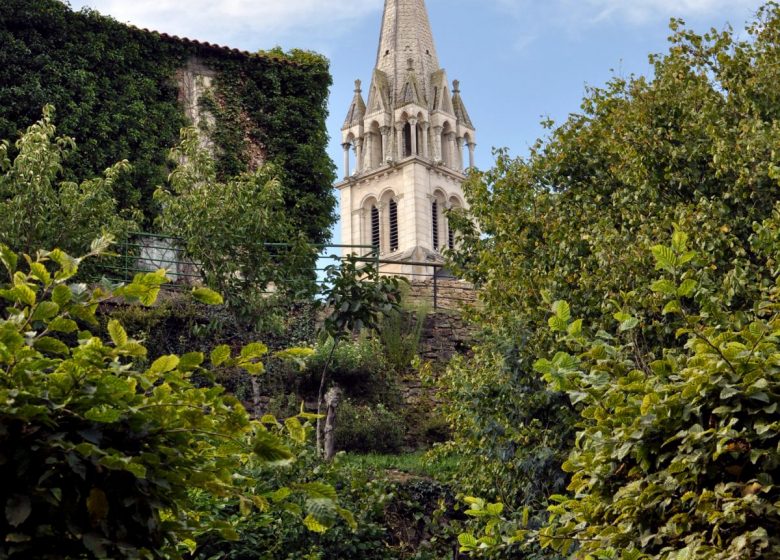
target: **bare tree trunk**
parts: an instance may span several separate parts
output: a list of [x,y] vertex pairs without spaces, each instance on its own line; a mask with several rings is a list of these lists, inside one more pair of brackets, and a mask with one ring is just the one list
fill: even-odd
[[327,371],[337,346],[339,342],[339,338],[334,338],[334,343],[322,371],[317,404],[317,415],[318,415],[316,427],[316,449],[318,454],[322,455],[323,451],[322,444],[322,430],[323,424],[322,420],[325,388],[327,379]]
[[250,379],[252,387],[252,391],[253,395],[252,402],[253,407],[252,408],[253,415],[256,417],[260,417],[260,385],[258,381],[256,376],[250,374]]
[[327,414],[324,431],[324,457],[326,461],[330,461],[336,453],[335,444],[335,435],[337,410],[340,404],[342,396],[342,391],[337,387],[333,387],[327,393],[325,397],[325,402],[327,406]]

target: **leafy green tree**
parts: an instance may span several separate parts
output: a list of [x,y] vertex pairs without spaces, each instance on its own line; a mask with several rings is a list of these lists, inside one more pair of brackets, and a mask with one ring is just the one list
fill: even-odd
[[267,292],[272,288],[278,293],[312,292],[316,287],[314,273],[316,254],[308,245],[304,236],[297,232],[283,204],[283,172],[273,164],[267,164],[252,172],[243,173],[224,183],[217,179],[213,158],[203,146],[196,128],[182,129],[181,144],[171,152],[171,158],[178,163],[169,178],[170,190],[159,188],[155,195],[162,208],[157,224],[162,231],[183,240],[186,256],[196,262],[207,284],[224,294],[230,307],[241,317],[251,320],[257,307],[267,298]]
[[[143,343],[130,338],[118,320],[108,322],[109,341],[94,334],[96,307],[112,296],[151,306],[166,280],[164,271],[138,275],[133,282],[119,287],[101,286],[91,289],[72,281],[84,259],[72,257],[58,249],[22,259],[5,245],[0,245],[0,257],[6,280],[0,283],[0,296],[8,305],[0,312],[0,475],[5,483],[1,487],[0,558],[180,558],[182,552],[195,550],[199,534],[217,529],[226,538],[237,538],[233,523],[213,513],[235,502],[242,513],[291,511],[287,504],[301,496],[312,503],[307,509],[293,509],[310,529],[322,532],[334,524],[333,511],[352,522],[352,518],[339,508],[334,490],[326,484],[316,483],[274,488],[256,486],[249,477],[236,475],[241,469],[281,467],[296,459],[287,442],[299,443],[306,438],[308,415],[288,419],[283,426],[271,418],[253,421],[238,400],[216,385],[195,386],[192,379],[206,359],[202,353],[161,356],[150,363]],[[262,358],[269,351],[262,343],[252,343],[233,356],[229,347],[219,346],[209,356],[212,366],[238,367],[258,376],[263,370]],[[194,289],[194,298],[206,303],[221,303],[221,296],[205,288]],[[108,238],[95,241],[88,256],[99,255],[109,246]]]
[[780,166],[780,100],[776,84],[780,76],[780,6],[771,2],[761,9],[742,40],[729,29],[698,35],[674,20],[668,54],[652,56],[653,77],[616,77],[603,88],[590,88],[579,112],[551,131],[549,138],[538,142],[527,157],[514,159],[499,150],[494,169],[472,175],[465,187],[473,223],[458,217],[461,247],[454,256],[455,268],[478,286],[483,305],[473,312],[485,338],[474,358],[454,365],[443,379],[448,414],[455,427],[455,450],[465,459],[460,484],[481,496],[502,499],[508,515],[517,515],[525,504],[535,504],[536,519],[549,498],[566,480],[559,468],[573,445],[576,411],[567,397],[544,384],[531,365],[554,354],[558,342],[548,326],[550,304],[564,299],[594,332],[612,330],[615,313],[625,305],[635,310],[642,328],[630,330],[636,354],[662,360],[664,348],[674,348],[676,331],[686,326],[681,319],[667,320],[653,304],[657,295],[646,289],[656,277],[650,248],[677,227],[693,233],[689,245],[707,261],[701,272],[707,282],[720,287],[718,304],[734,316],[751,312],[766,286],[775,283],[750,240],[755,225],[768,217],[777,199],[777,171]]
[[134,227],[138,214],[118,213],[113,191],[116,181],[128,171],[130,165],[125,161],[116,164],[105,171],[104,177],[87,180],[80,183],[62,180],[63,164],[77,147],[72,138],[56,137],[53,106],[45,106],[41,120],[28,128],[15,145],[16,154],[12,163],[9,158],[10,145],[6,142],[0,142],[0,216],[0,242],[19,252],[33,253],[40,247],[56,247],[76,253],[86,252],[94,238],[101,233],[120,235]]
[[[678,343],[660,350],[637,347],[635,333],[644,326],[639,318],[644,314],[627,304],[615,312],[613,329],[588,336],[581,320],[572,321],[563,301],[556,304],[551,325],[570,350],[557,353],[552,360],[542,359],[534,366],[555,389],[566,391],[580,410],[577,445],[563,467],[572,474],[569,497],[559,496],[551,510],[550,526],[539,533],[540,543],[565,552],[577,546],[574,558],[666,559],[713,559],[775,557],[780,553],[780,437],[777,428],[780,423],[780,371],[777,363],[780,351],[780,275],[746,311],[729,312],[728,295],[704,273],[707,260],[689,249],[687,234],[675,232],[671,246],[655,245],[652,252],[662,277],[650,285],[657,311],[681,328],[677,331]],[[757,226],[758,234],[753,243],[757,256],[766,249],[771,260],[777,259],[780,210],[778,206],[773,220]]]
[[333,340],[330,352],[323,366],[318,394],[317,449],[322,451],[322,413],[328,378],[328,369],[335,351],[342,340],[354,333],[366,329],[375,329],[380,326],[381,318],[399,309],[401,294],[400,286],[401,278],[381,275],[376,264],[369,260],[353,255],[349,255],[338,265],[332,265],[326,268],[326,278],[321,289],[324,307],[329,311],[324,320],[321,333]]

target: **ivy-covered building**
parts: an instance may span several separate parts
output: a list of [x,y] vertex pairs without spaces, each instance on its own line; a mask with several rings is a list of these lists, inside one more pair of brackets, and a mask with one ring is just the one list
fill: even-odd
[[149,226],[157,213],[151,195],[165,181],[169,170],[167,151],[178,142],[180,128],[192,123],[206,129],[222,177],[234,175],[270,160],[283,168],[288,211],[313,243],[327,241],[334,220],[335,198],[331,191],[335,178],[334,167],[327,154],[326,105],[331,78],[327,59],[309,52],[276,50],[252,53],[127,26],[90,10],[75,12],[59,0],[3,0],[0,4],[0,138],[13,142],[23,129],[39,119],[44,104],[56,106],[58,133],[74,137],[79,145],[66,166],[75,179],[95,176],[118,160],[128,159],[134,168],[117,186],[115,194],[121,208],[141,208]]

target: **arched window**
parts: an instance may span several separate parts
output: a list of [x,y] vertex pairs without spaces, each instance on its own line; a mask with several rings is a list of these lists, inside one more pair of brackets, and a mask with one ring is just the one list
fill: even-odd
[[443,127],[440,140],[442,161],[446,167],[453,167],[452,162],[452,151],[451,140],[452,130],[450,125],[447,121]]
[[[450,250],[454,250],[456,245],[456,239],[454,230],[451,226],[449,218],[447,220],[447,245]],[[460,201],[457,197],[453,196],[449,200],[449,207],[450,211],[456,210],[462,208]]]
[[381,241],[380,232],[380,219],[379,210],[376,205],[373,205],[370,210],[371,230],[371,244],[378,252],[380,248],[380,239]]
[[404,144],[404,152],[403,156],[407,157],[412,155],[412,138],[411,125],[407,122],[404,126],[403,130]]
[[431,207],[432,227],[432,236],[433,246],[436,250],[439,246],[439,205],[437,200],[433,200]]
[[396,201],[391,199],[389,203],[389,240],[390,244],[389,248],[390,252],[396,252],[399,248],[398,216],[397,204]]

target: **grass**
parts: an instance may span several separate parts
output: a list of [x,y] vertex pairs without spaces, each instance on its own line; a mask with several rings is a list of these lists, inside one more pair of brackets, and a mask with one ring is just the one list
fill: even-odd
[[413,475],[430,478],[440,481],[446,481],[456,470],[458,462],[455,456],[438,457],[433,460],[429,460],[425,451],[416,452],[392,455],[347,453],[340,457],[340,462],[346,466],[358,467],[364,470],[387,471],[391,470],[404,472]]

